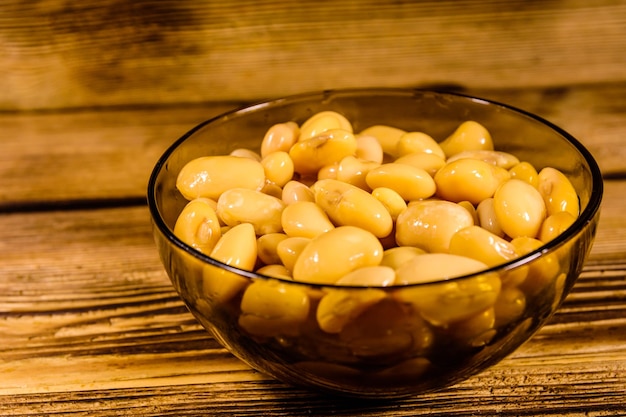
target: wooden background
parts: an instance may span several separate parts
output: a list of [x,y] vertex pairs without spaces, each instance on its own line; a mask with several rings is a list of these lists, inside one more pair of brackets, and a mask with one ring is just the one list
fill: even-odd
[[[365,415],[378,416],[449,415],[617,415],[626,413],[626,224],[623,201],[626,182],[626,1],[539,0],[519,1],[298,1],[85,0],[0,1],[0,356],[0,415]],[[585,271],[565,304],[548,326],[513,356],[487,372],[443,392],[386,404],[358,404],[335,400],[269,380],[236,361],[198,326],[175,294],[159,262],[151,235],[145,196],[148,176],[159,155],[177,138],[199,122],[244,103],[325,88],[370,86],[443,87],[509,103],[547,118],[579,138],[596,157],[604,174],[606,191],[598,236]]]

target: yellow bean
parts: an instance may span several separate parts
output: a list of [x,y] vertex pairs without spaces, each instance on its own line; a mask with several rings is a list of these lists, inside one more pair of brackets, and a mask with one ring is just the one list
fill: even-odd
[[178,174],[176,186],[183,196],[189,200],[200,197],[205,197],[217,200],[224,191],[233,188],[245,188],[253,190],[261,190],[265,183],[265,175],[263,167],[260,162],[247,158],[225,155],[200,157],[187,163]]
[[291,272],[282,264],[268,264],[270,265],[265,265],[257,269],[256,273],[267,276],[272,277],[292,280]]
[[311,188],[317,204],[325,211],[330,219],[335,225],[344,226],[356,226],[372,233],[377,237],[383,238],[391,233],[393,226],[393,220],[384,205],[369,193],[355,186],[333,179],[318,180]]
[[546,167],[541,170],[538,175],[538,184],[537,188],[544,200],[547,210],[547,214],[551,215],[560,211],[567,211],[575,217],[578,217],[580,211],[578,196],[574,187],[567,177],[560,171],[554,168]]
[[448,324],[445,330],[447,335],[455,339],[460,343],[470,346],[476,347],[483,346],[491,340],[495,334],[494,330],[495,320],[495,314],[493,306],[480,312],[456,322]]
[[472,216],[466,209],[459,205],[448,201],[427,200],[413,203],[398,216],[396,223],[396,243],[401,246],[414,246],[429,252],[437,252],[444,253],[448,252],[452,236],[458,231],[474,224]]
[[380,289],[368,288],[362,289],[329,289],[327,293],[320,301],[316,311],[316,318],[320,329],[327,333],[340,333],[344,326],[356,318],[368,308],[377,303],[386,297],[386,292]]
[[499,224],[506,235],[512,238],[523,236],[536,237],[543,222],[546,216],[546,206],[540,193],[531,185],[524,181],[515,179],[512,179],[503,183],[496,191],[493,198],[493,208]]
[[266,180],[264,187],[260,190],[261,193],[280,199],[282,199],[282,188],[278,185],[272,181]]
[[253,225],[257,235],[282,232],[281,216],[282,212],[286,205],[279,199],[261,192],[242,188],[233,188],[226,191],[219,197],[217,205],[217,214],[222,221],[229,226],[233,226],[244,222]]
[[415,153],[411,153],[398,158],[394,161],[395,163],[411,165],[424,170],[433,178],[436,172],[446,164],[446,160],[444,158],[434,154],[422,152],[417,152]]
[[[538,294],[550,285],[560,273],[560,263],[556,253],[547,253],[532,261],[528,265],[528,273],[526,278],[518,287],[528,296],[532,296]],[[521,255],[525,255],[542,247],[544,243],[538,239],[527,237],[520,237],[512,239],[511,243]]]
[[312,138],[331,130],[340,129],[352,133],[353,129],[349,120],[341,114],[333,111],[322,111],[313,115],[302,124],[300,128],[300,136],[299,140],[301,141]]
[[507,179],[508,171],[483,161],[472,159],[461,159],[446,164],[435,174],[434,178],[437,188],[437,196],[443,199],[455,202],[458,202],[466,200],[475,205],[479,204],[482,200],[493,196],[496,190],[503,181]]
[[246,331],[254,336],[267,337],[272,337],[284,335],[294,336],[299,334],[301,325],[305,322],[309,314],[310,302],[306,292],[296,286],[274,280],[257,280],[247,287],[243,295],[241,303],[241,315],[238,321],[240,326]]
[[469,212],[473,219],[474,223],[475,224],[479,224],[480,222],[477,211],[473,204],[471,202],[464,200],[466,201],[461,201],[456,204],[458,204]]
[[310,243],[311,239],[302,237],[289,237],[277,244],[277,253],[283,265],[289,270],[293,272],[295,264],[300,255],[306,246]]
[[215,201],[205,198],[198,198],[189,202],[183,209],[179,215],[175,224],[174,230],[174,234],[185,243],[193,247],[203,253],[209,255],[215,246],[221,235],[221,228],[219,220],[214,208]]
[[257,239],[257,246],[258,256],[261,261],[262,262],[267,265],[274,264],[278,264],[282,262],[279,256],[278,257],[277,247],[280,242],[287,239],[287,235],[283,233],[269,233],[261,235]]
[[320,206],[315,203],[302,201],[304,202],[296,202],[285,207],[282,213],[281,222],[284,233],[290,237],[300,237],[313,238],[334,228],[334,226]]
[[366,135],[357,135],[356,138],[357,144],[356,157],[363,160],[374,162],[380,164],[383,162],[384,154],[382,147],[380,143],[374,136]]
[[279,123],[272,126],[268,129],[261,143],[261,156],[264,157],[271,153],[279,151],[288,152],[291,147],[297,142],[300,132],[299,126],[294,122],[290,121],[285,123]]
[[296,202],[307,201],[314,202],[315,200],[314,195],[310,188],[304,184],[298,181],[292,180],[285,184],[282,190],[282,199],[284,203],[288,205]]
[[422,132],[407,132],[401,136],[397,143],[395,155],[399,157],[418,152],[422,152],[435,155],[445,159],[445,154],[439,144],[430,136]]
[[523,161],[510,168],[509,171],[512,178],[518,179],[526,182],[536,188],[538,187],[538,174],[534,166],[527,162]]
[[318,236],[310,241],[302,251],[293,268],[293,274],[294,280],[311,283],[326,284],[333,284],[343,276],[356,269],[368,266],[375,266],[380,264],[383,254],[383,248],[376,236],[366,230],[352,226],[340,226]]
[[396,221],[398,215],[402,212],[407,208],[407,204],[400,194],[390,188],[384,187],[379,187],[372,190],[371,195],[383,204],[390,214],[393,221]]
[[439,144],[447,158],[464,151],[475,150],[495,150],[491,136],[486,128],[478,122],[472,121],[465,121],[459,125],[455,131],[443,141]]
[[298,141],[289,151],[289,155],[293,161],[295,172],[304,175],[309,175],[317,173],[322,167],[338,162],[346,156],[352,155],[356,155],[357,143],[353,134],[347,130],[337,129],[325,131],[316,136],[306,139]]
[[365,179],[368,186],[372,189],[382,187],[391,188],[399,194],[406,200],[417,200],[430,197],[435,193],[436,189],[435,183],[433,179],[425,170],[409,165],[394,163],[386,163],[370,170]]
[[383,152],[395,158],[396,154],[397,144],[401,136],[407,132],[403,130],[395,127],[384,125],[374,125],[360,132],[360,135],[369,135],[375,137],[381,145]]
[[294,165],[288,153],[283,151],[276,151],[265,156],[261,161],[262,166],[263,166],[266,179],[276,184],[280,187],[283,187],[287,182],[291,180],[294,174]]
[[340,161],[337,168],[336,179],[340,181],[349,183],[367,191],[372,190],[367,184],[365,179],[368,172],[381,165],[379,163],[360,159],[353,156],[347,156]]
[[547,217],[542,224],[539,232],[538,239],[545,243],[546,243],[554,239],[566,230],[575,222],[576,218],[570,212],[564,211],[559,211]]
[[420,248],[409,246],[397,246],[385,250],[383,253],[383,258],[380,265],[383,266],[387,266],[395,270],[396,270],[403,264],[411,259],[416,256],[425,254],[426,252]]
[[416,256],[403,263],[400,267],[396,269],[396,284],[411,284],[441,281],[482,271],[489,267],[484,263],[479,261],[465,256],[445,253],[428,253]]
[[[466,319],[485,310],[494,306],[501,288],[501,282],[496,274],[490,273],[459,280],[445,281],[425,286],[399,288],[392,296],[399,301],[414,308],[427,320],[431,323],[440,326]],[[439,257],[449,257],[454,255],[438,254],[426,254],[415,258],[434,256]],[[477,266],[471,268],[460,269],[457,273],[461,271],[472,272]]]
[[239,157],[252,159],[253,160],[259,162],[261,161],[261,156],[256,152],[252,150],[245,148],[239,148],[230,152],[229,155]]
[[478,217],[478,224],[483,228],[496,235],[500,237],[504,237],[504,232],[501,226],[495,213],[494,204],[494,199],[490,197],[490,198],[485,199],[479,203],[476,209],[476,213]]
[[490,150],[468,150],[453,155],[448,158],[446,162],[452,162],[459,159],[477,159],[508,170],[518,164],[519,164],[519,159],[515,156],[506,152]]
[[372,266],[360,268],[346,274],[335,283],[338,285],[349,285],[379,287],[386,287],[394,284],[395,280],[395,270],[389,267],[380,265],[378,266]]
[[519,257],[515,247],[508,241],[479,226],[471,226],[459,230],[451,236],[449,247],[449,252],[453,254],[466,256],[470,258],[475,259],[491,267],[499,265]]
[[324,166],[319,169],[317,173],[316,180],[329,179],[337,179],[337,177],[339,166],[339,164],[340,163],[337,162],[327,165]]
[[494,306],[495,316],[495,325],[499,327],[507,325],[521,318],[526,308],[526,297],[524,293],[515,286],[507,286],[502,288],[501,292]]

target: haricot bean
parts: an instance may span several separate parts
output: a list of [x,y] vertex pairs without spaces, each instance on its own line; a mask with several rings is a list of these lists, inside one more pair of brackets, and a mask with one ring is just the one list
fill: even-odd
[[[410,351],[426,355],[442,336],[460,346],[475,348],[489,342],[501,327],[526,317],[533,299],[546,292],[557,301],[564,274],[558,254],[545,254],[529,264],[503,272],[482,272],[535,251],[564,232],[575,222],[581,209],[576,190],[564,172],[546,166],[538,172],[532,164],[509,153],[496,150],[488,129],[476,121],[468,120],[440,141],[424,132],[377,124],[357,132],[347,118],[336,111],[322,111],[300,124],[290,121],[269,126],[258,150],[238,148],[229,155],[205,156],[192,160],[181,169],[175,186],[188,201],[178,217],[174,232],[183,242],[225,264],[273,278],[249,281],[233,272],[211,265],[204,266],[201,290],[206,298],[218,303],[234,303],[239,312],[238,323],[245,332],[258,338],[298,337],[302,332],[320,332],[336,339],[324,350],[316,351],[316,360],[341,360],[347,363],[369,357],[396,355],[414,368],[417,376],[430,367],[429,357],[410,356]],[[377,371],[381,376],[398,371],[393,367]],[[463,280],[451,279],[470,274]]]

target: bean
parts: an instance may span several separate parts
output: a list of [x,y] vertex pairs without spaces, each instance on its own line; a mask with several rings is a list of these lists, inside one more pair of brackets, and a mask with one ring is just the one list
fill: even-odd
[[256,152],[246,148],[239,148],[230,152],[229,156],[233,156],[251,159],[255,161],[260,162],[261,160],[261,156]]
[[454,132],[439,144],[445,154],[448,158],[454,155],[465,151],[476,150],[495,150],[491,136],[486,128],[478,122],[472,121],[465,121],[459,125]]
[[414,246],[429,252],[439,252],[444,253],[448,252],[452,236],[458,231],[474,224],[472,216],[466,209],[459,205],[448,201],[417,201],[411,205],[398,216],[396,223],[396,243],[401,246]]
[[310,188],[304,184],[298,181],[292,180],[285,184],[282,190],[282,199],[284,203],[288,205],[296,202],[303,201],[307,201],[314,202],[315,200],[314,195]]
[[176,186],[183,196],[189,200],[200,197],[204,197],[217,200],[222,193],[232,188],[245,188],[253,190],[261,190],[265,183],[265,175],[263,167],[259,162],[251,159],[227,155],[201,157],[197,158],[189,162],[182,168],[177,177]]
[[296,286],[272,280],[257,280],[246,288],[241,301],[241,314],[238,322],[243,329],[254,336],[267,337],[273,337],[283,335],[295,336],[299,334],[301,325],[305,322],[309,314],[310,302],[306,292]]
[[295,264],[300,255],[312,239],[301,237],[288,237],[277,244],[277,253],[282,263],[288,270],[293,272]]
[[417,152],[421,152],[438,156],[442,158],[446,157],[444,152],[440,146],[431,136],[421,132],[407,132],[400,137],[396,146],[395,156],[400,157]]
[[379,163],[361,159],[359,159],[353,156],[345,156],[339,163],[337,168],[336,177],[337,180],[351,184],[370,192],[371,188],[367,184],[365,178],[369,171],[381,165]]
[[422,249],[416,247],[410,246],[397,246],[385,250],[383,253],[383,258],[380,265],[383,266],[387,266],[395,270],[396,270],[403,264],[411,259],[416,256],[425,254],[426,252]]
[[384,125],[376,125],[369,127],[360,132],[360,135],[369,135],[375,137],[381,145],[383,152],[395,158],[396,156],[397,143],[402,135],[407,132],[403,130],[395,127]]
[[442,157],[431,153],[421,152],[416,152],[414,153],[410,153],[398,158],[394,162],[394,163],[411,165],[424,170],[433,178],[436,172],[446,164],[446,160]]
[[293,270],[293,276],[296,281],[321,284],[333,284],[348,273],[362,267],[379,265],[383,255],[383,248],[376,236],[364,229],[352,226],[340,226],[323,233],[310,241],[302,251],[295,263]]
[[472,159],[461,159],[446,164],[435,173],[434,180],[437,188],[436,195],[443,199],[455,202],[468,201],[475,205],[479,204],[483,200],[493,196],[496,190],[509,176],[508,171],[483,161]]
[[256,270],[256,273],[267,276],[284,279],[292,280],[291,272],[282,264],[268,264],[270,265],[265,265]]
[[294,164],[287,152],[281,151],[276,151],[265,156],[261,161],[262,166],[263,166],[266,179],[274,183],[280,187],[282,187],[293,178],[294,172]]
[[266,265],[283,263],[282,262],[278,254],[277,248],[279,243],[288,238],[287,234],[281,233],[268,233],[262,235],[257,238],[257,246],[258,258]]
[[450,323],[446,326],[445,333],[454,339],[466,345],[476,347],[483,346],[491,340],[494,336],[495,314],[493,306],[456,322]]
[[505,233],[512,238],[523,236],[536,237],[543,222],[546,216],[546,206],[541,194],[531,185],[524,181],[516,179],[510,179],[502,184],[496,191],[493,198],[493,208],[498,222]]
[[395,272],[393,268],[386,266],[381,265],[377,266],[372,266],[360,268],[346,274],[336,282],[336,285],[353,285],[375,287],[386,287],[394,284],[395,280]]
[[509,153],[500,151],[488,150],[466,150],[450,156],[447,160],[447,162],[452,162],[459,159],[477,159],[508,170],[521,162],[517,157]]
[[478,272],[489,267],[484,263],[479,261],[465,256],[445,253],[428,253],[416,256],[405,262],[396,269],[396,284],[407,284],[426,283],[449,279]]
[[263,193],[258,191],[242,188],[233,188],[222,193],[217,202],[217,214],[222,221],[227,225],[232,226],[242,223],[248,223],[254,226],[255,233],[258,235],[281,232],[282,228],[281,218],[282,212],[286,205],[280,199]]
[[300,136],[299,140],[301,141],[312,138],[331,130],[340,129],[352,133],[353,129],[349,120],[341,114],[333,111],[322,111],[313,115],[302,124],[300,128]]
[[407,208],[407,204],[400,194],[399,194],[394,190],[390,188],[384,187],[379,187],[372,190],[371,195],[383,204],[391,216],[392,220],[395,221],[401,212],[403,212]]
[[260,191],[261,193],[274,197],[278,199],[282,199],[282,188],[273,182],[268,180],[266,180],[265,184],[261,190]]
[[504,237],[504,232],[501,226],[495,213],[494,204],[494,199],[490,197],[490,198],[485,199],[479,203],[476,209],[476,213],[478,217],[478,224],[483,228],[496,235],[500,237]]
[[522,316],[526,308],[526,295],[518,287],[512,286],[503,287],[494,307],[496,321],[495,322],[496,327],[501,327],[520,319]]
[[574,187],[567,177],[560,171],[551,167],[546,167],[541,170],[538,175],[538,184],[537,188],[545,203],[548,216],[561,211],[567,211],[575,217],[578,217],[580,211],[578,196]]
[[[545,253],[540,257],[533,260],[527,265],[528,271],[526,279],[518,286],[528,297],[538,294],[549,286],[556,278],[560,272],[560,263],[556,253]],[[511,243],[522,256],[534,251],[542,247],[544,243],[537,239],[529,237],[519,237],[511,240]]]
[[363,160],[374,162],[380,164],[382,163],[384,158],[384,154],[382,146],[378,140],[374,136],[366,135],[361,135],[356,136],[357,146],[356,157]]
[[290,237],[300,237],[313,238],[334,228],[335,227],[329,219],[325,212],[316,203],[303,201],[294,203],[285,207],[281,216],[281,222],[284,233]]
[[339,167],[339,163],[338,162],[334,162],[334,163],[327,165],[326,165],[322,167],[318,170],[316,178],[317,180],[328,179],[337,179],[337,176]]
[[291,147],[296,143],[300,135],[300,129],[297,123],[291,121],[284,123],[279,123],[272,126],[268,129],[261,143],[261,156],[264,157],[271,153],[279,151],[288,152]]
[[319,328],[327,333],[335,334],[340,332],[346,325],[357,317],[368,308],[377,303],[386,297],[385,291],[373,288],[355,289],[328,289],[327,292],[320,301],[316,311],[316,318]]
[[518,179],[526,182],[536,188],[538,187],[538,174],[534,166],[527,162],[523,161],[510,168],[509,171],[511,175],[511,178]]
[[390,234],[393,227],[393,220],[384,205],[369,193],[355,186],[332,179],[319,180],[311,187],[317,204],[325,211],[330,219],[335,225],[359,227],[381,238]]
[[294,164],[294,171],[303,175],[309,175],[317,173],[319,169],[325,166],[337,163],[346,156],[352,156],[356,155],[357,143],[353,134],[347,130],[337,129],[324,131],[317,136],[299,141],[290,148],[289,154]]
[[400,194],[404,200],[417,200],[430,197],[435,193],[436,189],[435,183],[433,179],[425,170],[409,165],[394,163],[386,163],[370,170],[367,174],[365,178],[367,185],[372,189],[383,187],[390,188]]
[[219,220],[214,208],[215,201],[205,198],[198,198],[187,203],[177,218],[174,229],[174,234],[185,243],[207,255],[211,253],[217,242],[221,236],[221,228]]
[[462,207],[466,209],[470,214],[472,217],[474,224],[480,224],[480,220],[476,209],[472,203],[466,200],[464,201],[459,201],[457,204]]
[[547,217],[542,224],[539,232],[538,239],[545,243],[546,243],[554,239],[560,235],[574,223],[577,218],[567,211],[559,211]]

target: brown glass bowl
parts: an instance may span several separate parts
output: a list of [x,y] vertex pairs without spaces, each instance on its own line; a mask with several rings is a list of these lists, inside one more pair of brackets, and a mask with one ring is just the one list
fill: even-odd
[[[373,398],[394,398],[438,390],[468,378],[499,362],[525,342],[550,318],[572,287],[580,273],[595,236],[603,187],[600,171],[591,154],[571,135],[542,118],[500,103],[457,94],[409,89],[363,89],[327,91],[278,99],[235,110],[201,123],[173,144],[158,161],[149,182],[148,200],[156,243],[164,266],[175,288],[198,321],[233,354],[255,369],[288,383],[320,389],[343,395]],[[314,114],[325,110],[333,110],[345,115],[357,131],[376,124],[386,124],[410,131],[423,131],[435,138],[446,138],[462,121],[475,120],[490,130],[496,149],[509,152],[540,169],[547,166],[557,168],[567,175],[579,195],[581,211],[576,222],[557,238],[525,256],[486,271],[440,282],[376,288],[308,284],[263,276],[226,265],[196,251],[175,236],[172,229],[186,201],[175,186],[178,173],[187,162],[196,157],[227,154],[237,148],[259,149],[264,134],[271,125],[292,120],[301,123]],[[241,299],[247,288],[257,281],[275,289],[275,294],[288,293],[303,294],[308,301],[308,317],[295,323],[287,317],[274,322],[268,317],[258,330],[242,322]],[[364,299],[376,300],[337,333],[327,333],[318,326],[316,312],[322,297],[330,293],[344,297],[348,306]],[[499,284],[502,277],[518,274],[527,274],[526,280],[512,289]]]

